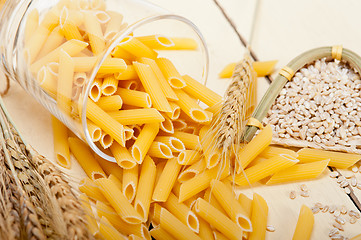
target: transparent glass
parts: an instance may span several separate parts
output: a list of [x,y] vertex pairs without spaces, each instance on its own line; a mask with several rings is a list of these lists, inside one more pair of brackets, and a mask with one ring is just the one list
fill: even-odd
[[[160,7],[143,0],[76,0],[49,0],[45,1],[41,0],[13,0],[6,2],[0,14],[0,34],[2,69],[7,77],[16,81],[41,104],[79,137],[85,141],[96,153],[107,160],[115,162],[114,158],[93,141],[88,130],[87,111],[88,97],[95,79],[106,76],[98,72],[105,60],[111,56],[113,50],[128,36],[144,36],[157,34],[161,36],[191,38],[197,42],[197,50],[187,51],[163,50],[156,51],[158,57],[166,57],[172,61],[180,73],[189,75],[205,84],[208,73],[208,51],[203,37],[198,28],[189,20],[177,15],[172,14]],[[58,70],[59,55],[42,64],[42,57],[47,57],[56,47],[63,46],[65,38],[55,46],[55,40],[49,40],[51,34],[59,25],[64,36],[63,28],[68,18],[89,13],[96,16],[99,21],[110,21],[103,13],[109,11],[117,12],[123,15],[122,25],[114,35],[109,35],[101,52],[92,55],[93,46],[88,46],[73,56],[70,52],[69,57],[89,56],[95,58],[95,64],[90,68],[84,69],[85,83],[82,87],[72,85],[72,96],[70,108],[62,106],[59,102],[59,93],[55,94],[45,86],[44,81],[52,74],[60,78]],[[40,27],[33,31],[29,31],[29,22],[34,9],[38,10],[40,25],[48,19],[57,19],[59,20],[43,30],[47,33],[47,38],[40,34]],[[82,38],[90,38],[89,42],[98,40],[91,37],[84,28],[84,22],[79,29]],[[107,31],[102,24],[103,34]],[[49,48],[50,42],[54,44],[53,48]],[[131,61],[125,61],[129,65]]]

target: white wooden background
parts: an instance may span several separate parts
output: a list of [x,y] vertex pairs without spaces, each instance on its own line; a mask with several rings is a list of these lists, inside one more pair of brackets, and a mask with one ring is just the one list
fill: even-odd
[[[317,47],[341,44],[345,47],[361,54],[361,30],[359,26],[361,19],[359,12],[361,8],[361,1],[355,0],[342,1],[338,0],[305,0],[301,1],[293,0],[263,0],[261,5],[259,18],[252,47],[260,60],[279,60],[277,67],[280,68],[293,58],[304,51]],[[217,0],[220,7],[215,4],[215,0],[150,0],[154,3],[189,19],[195,23],[204,35],[210,54],[210,73],[207,86],[222,94],[229,81],[216,78],[219,71],[228,63],[240,60],[243,55],[244,47],[237,36],[235,29],[248,41],[254,10],[255,0]],[[268,187],[256,186],[251,189],[240,190],[250,196],[254,192],[261,194],[266,200],[269,206],[269,224],[275,227],[276,231],[272,233],[267,233],[267,239],[291,239],[301,205],[305,204],[311,207],[317,202],[330,205],[345,206],[350,209],[356,209],[355,205],[334,180],[328,177],[326,172],[319,180],[305,182],[310,190],[310,197],[304,198],[299,196],[294,200],[289,200],[289,191],[294,190],[299,191],[300,183],[286,184]],[[18,86],[13,81],[10,91],[4,98],[7,107],[24,138],[42,154],[53,160],[53,144],[49,113]],[[328,233],[334,220],[332,215],[328,213],[317,213],[315,217],[315,228],[311,239],[328,239]],[[361,232],[361,220],[353,225],[346,223],[344,236],[351,237]],[[259,79],[259,94],[260,98],[268,86],[268,82],[264,79]],[[79,179],[84,175],[75,163],[70,174]],[[222,13],[220,6],[237,28],[233,29]],[[361,190],[355,189],[354,194],[356,198],[361,199]],[[356,175],[361,181],[361,173]]]

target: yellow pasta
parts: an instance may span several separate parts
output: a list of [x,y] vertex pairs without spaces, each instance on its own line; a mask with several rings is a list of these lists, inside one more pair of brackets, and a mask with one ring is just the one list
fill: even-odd
[[102,149],[106,149],[110,147],[113,143],[113,138],[108,134],[104,132],[103,131],[101,137],[99,141],[100,145],[104,148]]
[[212,168],[216,166],[219,162],[221,158],[221,150],[213,146],[213,140],[215,137],[212,132],[209,131],[209,127],[207,126],[203,126],[205,127],[202,127],[199,133],[199,136],[204,156],[205,156],[207,168]]
[[111,96],[106,96],[100,97],[96,104],[102,109],[105,111],[116,111],[122,108],[123,102],[122,98],[118,95],[113,95]]
[[125,133],[125,140],[127,141],[131,139],[132,139],[134,130],[132,130],[134,129],[127,126],[124,127]]
[[68,16],[73,12],[69,12],[67,8],[63,8],[63,9],[60,16],[60,24],[61,30],[67,40],[76,39],[81,41],[85,41],[80,33],[77,25],[73,20],[71,16]]
[[175,133],[174,132],[174,128],[173,123],[169,117],[163,113],[164,114],[162,114],[165,120],[164,121],[160,123],[160,129],[166,133],[171,134]]
[[125,80],[138,79],[138,76],[133,65],[127,65],[127,67],[124,71],[115,73],[114,75],[117,80]]
[[124,88],[118,88],[116,92],[116,95],[119,95],[123,100],[124,104],[125,104],[138,107],[146,108],[150,108],[152,105],[152,101],[148,93],[145,92],[132,90]]
[[250,232],[252,231],[252,224],[245,210],[240,204],[237,200],[231,188],[230,188],[222,182],[218,180],[214,179],[211,183],[211,191],[228,215],[243,231]]
[[228,180],[233,181],[238,185],[243,186],[254,183],[281,170],[285,169],[294,165],[299,161],[295,158],[286,154],[281,154],[279,155],[261,162],[260,163],[246,169],[241,173],[234,176],[230,176]]
[[105,42],[101,26],[96,17],[96,16],[89,12],[85,12],[84,15],[84,24],[86,31],[88,35],[91,48],[94,55],[98,55],[104,51],[105,47]]
[[104,172],[98,163],[95,159],[91,151],[87,145],[79,139],[73,137],[69,137],[68,139],[70,150],[86,173],[89,177],[90,178],[94,180],[99,178],[103,178],[107,176],[105,174]]
[[94,101],[95,102],[97,102],[100,98],[102,94],[101,91],[101,87],[103,80],[100,78],[95,78],[93,82],[91,87],[89,95],[90,99]]
[[70,55],[66,53],[67,52],[61,50],[60,52],[59,67],[59,75],[57,83],[57,105],[60,110],[65,114],[69,116],[70,116],[71,109],[72,83],[74,72],[74,64]]
[[196,122],[203,123],[210,121],[211,118],[208,115],[197,103],[196,101],[183,91],[175,88],[175,92],[180,100],[176,101],[177,104],[186,115]]
[[147,154],[152,157],[159,158],[164,158],[166,159],[171,158],[173,157],[172,150],[165,144],[161,142],[159,142],[153,141],[149,148],[148,152]]
[[227,213],[218,201],[212,194],[212,190],[213,191],[211,188],[207,188],[207,190],[205,191],[203,199],[210,203],[210,204],[225,215],[227,216]]
[[89,119],[106,132],[116,141],[122,146],[125,146],[125,139],[124,126],[118,122],[114,119],[108,114],[95,104],[92,100],[88,99],[87,104],[87,112],[86,114]]
[[311,238],[314,222],[314,217],[313,213],[311,209],[305,205],[302,205],[300,211],[299,216],[292,240],[307,240]]
[[125,80],[123,81],[119,81],[118,86],[118,87],[132,90],[138,90],[139,88],[139,83],[135,80]]
[[123,171],[121,167],[116,164],[118,163],[111,162],[104,159],[99,156],[96,155],[96,159],[99,164],[106,174],[107,176],[112,175],[113,175],[119,179],[122,179]]
[[79,199],[81,203],[84,210],[88,228],[91,234],[93,235],[97,232],[99,231],[99,230],[95,217],[93,213],[89,199],[85,194],[80,194],[79,197]]
[[131,153],[133,157],[138,164],[141,164],[143,161],[152,143],[159,131],[159,124],[155,123],[151,124],[146,124],[144,125],[131,149]]
[[165,47],[159,46],[156,48],[154,49],[163,50],[194,50],[198,48],[198,44],[197,43],[194,39],[190,38],[178,37],[170,37],[170,40],[175,44],[172,46],[163,46]]
[[134,202],[134,206],[137,212],[143,217],[143,221],[146,222],[148,219],[149,210],[152,196],[155,182],[156,172],[156,165],[155,165],[153,160],[148,156],[146,156],[141,168],[141,170],[139,178],[138,188],[136,193],[136,197]]
[[136,160],[135,160],[126,147],[123,147],[119,144],[115,142],[110,147],[110,149],[113,155],[116,160],[118,165],[124,169],[130,169],[134,168],[137,164]]
[[95,142],[99,141],[102,135],[102,130],[92,122],[89,120],[87,120],[87,129],[91,138],[93,142]]
[[31,72],[35,73],[43,66],[51,62],[58,62],[59,60],[61,50],[65,51],[65,52],[71,56],[73,56],[77,54],[87,47],[88,43],[73,39],[71,40],[66,42],[47,54],[32,64],[31,64],[30,68]]
[[154,203],[153,206],[151,220],[152,218],[152,225],[155,226],[159,226],[160,222],[160,217],[161,209],[164,207],[161,207],[158,203]]
[[361,155],[357,154],[345,153],[330,151],[323,150],[319,149],[303,148],[298,151],[298,158],[300,161],[300,163],[305,163],[323,160],[328,159],[330,159],[329,166],[344,169],[348,168],[352,166],[361,159]]
[[[135,197],[137,189],[138,183],[138,164],[136,164],[133,168],[129,169],[123,169],[123,176],[122,187],[122,191],[124,195],[128,200],[131,204],[132,203]],[[139,214],[142,218],[143,220],[143,216]]]
[[128,240],[128,238],[119,232],[105,217],[102,217],[100,220],[99,230],[105,240]]
[[268,146],[257,156],[265,158],[270,158],[280,154],[287,154],[296,158],[298,158],[298,156],[297,152],[293,151],[293,150],[281,147],[272,146]]
[[243,233],[241,229],[234,222],[221,212],[214,207],[209,203],[203,199],[199,198],[198,198],[194,207],[195,210],[200,217],[201,217],[209,223],[216,229],[226,236],[229,239],[237,239],[242,240]]
[[104,61],[101,65],[97,73],[100,74],[113,74],[117,72],[122,72],[127,69],[127,65],[123,59],[119,58],[108,58],[104,60]]
[[222,101],[222,97],[210,89],[208,88],[203,84],[194,79],[187,75],[183,75],[185,76],[182,76],[183,80],[187,83],[183,90],[188,94],[196,99],[198,99],[204,103],[209,106],[212,106],[216,104],[221,101]]
[[176,158],[172,158],[172,159],[167,160],[167,162],[162,173],[161,174],[159,179],[155,187],[152,198],[153,201],[164,202],[166,201],[169,195],[178,176],[179,172],[182,166],[178,164]]
[[181,172],[178,177],[178,181],[181,183],[185,182],[193,178],[197,175],[204,171],[206,168],[206,162],[203,158],[196,162]]
[[177,138],[170,136],[159,136],[155,138],[155,141],[161,142],[167,145],[172,151],[173,152],[180,152],[186,149],[185,148],[185,147],[182,141],[181,141]]
[[133,62],[133,65],[146,92],[150,95],[154,108],[155,108],[160,111],[165,112],[171,112],[171,108],[165,96],[155,75],[149,65],[144,64],[136,62]]
[[210,224],[203,219],[202,218],[198,218],[199,222],[199,237],[200,235],[201,239],[214,240],[212,228],[211,228]]
[[107,11],[107,13],[110,17],[110,19],[107,25],[104,33],[104,37],[106,41],[109,41],[113,39],[119,33],[122,28],[122,24],[121,24],[123,19],[123,15],[117,12],[113,11]]
[[71,167],[70,154],[68,140],[68,130],[66,126],[56,118],[53,115],[51,119],[52,123],[53,134],[54,144],[54,148],[55,158],[58,164],[61,166],[69,169]]
[[266,202],[261,196],[256,193],[253,194],[251,221],[253,227],[253,231],[249,233],[248,240],[263,240],[265,239],[267,223],[268,213],[268,207]]
[[221,101],[217,103],[212,106],[209,107],[205,109],[205,110],[210,112],[214,114],[219,114],[221,111],[223,103],[223,101]]
[[197,235],[189,228],[178,219],[172,214],[164,208],[162,208],[160,214],[160,227],[171,234],[171,235],[177,239],[182,240],[201,240],[201,238]]
[[39,13],[37,9],[32,9],[34,10],[30,11],[27,17],[25,26],[24,37],[24,42],[30,41],[29,40],[38,27],[39,23]]
[[271,143],[272,135],[272,129],[270,125],[267,125],[265,128],[260,131],[258,135],[254,137],[251,141],[244,146],[240,151],[237,158],[239,162],[237,173],[240,173],[243,168],[244,170],[255,157],[259,154]]
[[142,221],[142,217],[138,214],[134,208],[129,202],[121,190],[117,187],[115,183],[109,179],[105,178],[100,178],[95,181],[97,185],[99,185],[102,192],[105,197],[121,218],[126,222],[132,224],[140,224]]
[[148,58],[143,57],[138,60],[141,62],[141,63],[149,65],[157,79],[164,94],[166,98],[172,101],[175,101],[179,99],[171,87],[169,83],[165,77],[164,76],[161,70],[158,66],[155,60]]
[[97,185],[90,179],[90,178],[86,177],[80,181],[79,186],[79,191],[87,195],[91,200],[96,201],[107,202],[106,198],[104,196]]
[[[173,64],[169,59],[163,58],[159,58],[155,60],[159,68],[163,74],[165,78],[168,82],[172,88],[179,89],[184,88],[186,85],[185,81],[183,79]],[[178,96],[177,96],[178,98],[180,97]]]
[[160,240],[176,240],[176,238],[175,238],[162,228],[159,226],[157,226],[150,230],[150,232],[151,236],[155,239]]
[[178,156],[178,163],[182,165],[191,165],[196,162],[200,160],[202,156],[203,155],[199,152],[194,150],[182,150]]
[[245,211],[246,217],[247,215],[250,219],[251,215],[252,201],[252,200],[248,198],[245,194],[241,193],[240,193],[238,197],[238,201],[241,205]]
[[114,57],[125,59],[131,61],[132,61],[136,60],[136,56],[135,56],[122,48],[121,46],[117,46],[112,50],[111,55]]
[[111,76],[105,77],[102,84],[101,89],[102,94],[106,96],[108,96],[112,95],[116,92],[118,84],[118,80],[112,75]]
[[168,117],[172,120],[178,119],[180,115],[181,109],[180,111],[180,107],[177,104],[173,102],[169,102],[171,108],[171,112],[166,113]]
[[73,62],[74,60],[75,67],[74,71],[77,72],[88,72],[90,71],[94,68],[97,61],[97,58],[95,57],[73,57]]
[[153,35],[143,36],[135,37],[150,48],[153,49],[157,49],[158,47],[163,48],[161,47],[165,47],[165,48],[174,46],[174,44],[171,39],[165,36],[158,34],[157,35]]
[[34,61],[37,57],[42,47],[46,41],[52,29],[49,29],[41,24],[40,24],[35,31],[31,36],[27,42],[25,42],[25,46],[26,60],[30,63],[34,62]]
[[75,86],[80,87],[84,86],[87,81],[87,77],[85,73],[83,72],[79,73],[81,72],[76,72],[74,75],[73,82]]
[[126,51],[130,53],[138,58],[143,57],[152,58],[152,59],[156,58],[158,54],[153,50],[148,47],[136,38],[135,38],[131,36],[127,36],[120,42],[118,46],[119,46]]
[[108,112],[109,116],[110,116],[115,120],[124,125],[143,124],[154,123],[158,123],[164,121],[164,117],[155,109],[154,108],[151,108],[147,109],[139,109],[123,110],[111,112]]
[[62,44],[63,44],[65,40],[63,35],[60,29],[60,27],[57,27],[53,29],[53,30],[49,35],[46,41],[42,47],[38,55],[38,58],[42,58],[43,57],[58,47]]
[[178,131],[175,131],[173,135],[172,136],[179,139],[181,141],[182,141],[185,146],[186,149],[194,150],[198,149],[200,145],[200,141],[199,136],[198,136],[194,134],[186,133]]
[[277,172],[268,180],[266,184],[268,185],[275,184],[292,181],[307,180],[316,178],[320,176],[324,171],[328,165],[330,160],[329,159],[327,160],[323,160],[309,163],[299,164],[292,166],[281,171]]
[[[271,74],[274,70],[274,68],[277,62],[277,60],[272,60],[270,61],[257,61],[253,62],[253,67],[256,73],[257,73],[257,77],[263,77]],[[232,75],[237,64],[238,63],[231,63],[227,65],[223,68],[223,70],[219,73],[219,77],[222,78],[230,78]]]

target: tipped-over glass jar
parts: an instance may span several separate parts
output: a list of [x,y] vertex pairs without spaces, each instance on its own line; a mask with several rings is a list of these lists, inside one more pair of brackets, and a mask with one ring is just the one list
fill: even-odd
[[[0,30],[2,68],[6,75],[17,82],[39,102],[78,136],[84,140],[98,155],[110,161],[115,161],[110,144],[129,148],[136,138],[140,127],[145,124],[160,123],[177,111],[172,103],[178,99],[176,91],[184,86],[185,81],[193,81],[189,76],[182,76],[178,73],[186,73],[201,82],[205,82],[208,71],[208,52],[203,38],[197,27],[190,21],[180,16],[172,14],[161,8],[148,2],[139,0],[15,0],[7,1],[1,13]],[[201,121],[208,120],[205,112],[190,109],[188,113],[190,118],[197,118]]]

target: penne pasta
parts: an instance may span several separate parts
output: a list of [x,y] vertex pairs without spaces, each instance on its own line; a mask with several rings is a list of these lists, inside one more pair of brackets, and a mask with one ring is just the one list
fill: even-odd
[[303,148],[298,151],[298,158],[300,161],[300,163],[305,163],[323,160],[328,159],[330,159],[329,166],[344,169],[348,168],[352,166],[361,159],[361,155],[357,154],[345,153],[330,151],[323,150],[319,149]]
[[[137,189],[138,183],[138,164],[136,164],[133,168],[127,169],[123,169],[123,176],[122,187],[122,191],[125,197],[128,199],[129,203],[132,203],[135,197]],[[143,215],[138,214],[141,216]]]
[[37,9],[32,9],[34,10],[30,11],[26,19],[24,35],[24,42],[25,42],[29,41],[31,37],[38,27],[39,23],[39,13]]
[[267,223],[268,213],[268,207],[266,202],[261,196],[256,193],[253,194],[251,221],[253,227],[253,231],[249,233],[248,238],[250,240],[263,240],[265,239]]
[[96,155],[96,157],[95,155],[97,161],[103,170],[106,174],[107,176],[112,175],[113,175],[118,179],[122,179],[123,171],[123,169],[116,163],[108,161],[102,158],[101,157]]
[[149,148],[148,152],[147,154],[152,157],[159,158],[164,158],[166,159],[171,158],[173,157],[172,150],[165,144],[161,142],[159,142],[153,141]]
[[119,58],[108,58],[106,59],[105,59],[98,70],[97,74],[113,74],[117,72],[122,72],[127,69],[127,65],[123,59]]
[[93,142],[95,142],[99,141],[102,135],[102,130],[92,122],[89,120],[87,120],[87,129],[91,138]]
[[104,148],[102,149],[106,149],[110,147],[113,143],[113,138],[108,134],[104,132],[103,131],[101,137],[99,141],[100,145]]
[[198,48],[198,44],[197,43],[194,39],[190,38],[176,37],[170,37],[170,39],[174,44],[173,46],[163,47],[159,46],[159,47],[155,49],[162,50],[194,50]]
[[180,114],[181,111],[179,106],[175,103],[173,102],[169,102],[171,108],[171,112],[167,112],[166,114],[171,120],[175,120],[179,118]]
[[221,111],[223,103],[223,101],[221,101],[217,103],[212,106],[209,107],[205,109],[205,110],[214,114],[215,115],[219,114]]
[[196,162],[200,160],[202,156],[203,155],[199,152],[194,150],[182,150],[178,156],[178,163],[181,165],[191,165]]
[[185,146],[184,146],[183,142],[178,139],[174,137],[168,136],[157,136],[154,141],[161,142],[167,145],[172,151],[173,152],[180,152],[184,150],[185,150]]
[[166,164],[155,186],[152,198],[153,201],[161,202],[165,202],[168,198],[169,195],[178,176],[179,172],[182,166],[178,164],[176,158],[172,158],[168,160],[167,160]]
[[75,86],[80,87],[84,86],[87,81],[87,77],[85,73],[81,72],[82,73],[78,72],[77,72],[75,73],[74,74],[73,82]]
[[175,133],[174,132],[174,128],[173,123],[170,118],[166,115],[164,114],[162,114],[165,120],[164,121],[160,123],[160,129],[166,133],[171,134]]
[[210,204],[225,215],[227,216],[227,213],[222,206],[218,201],[212,194],[212,190],[211,188],[207,188],[207,190],[205,191],[203,199],[210,203]]
[[79,31],[78,26],[79,22],[78,24],[74,21],[74,17],[70,16],[70,14],[75,13],[68,10],[68,9],[64,7],[61,12],[60,19],[59,18],[61,32],[68,41],[72,39],[80,40],[81,41],[85,41]]
[[102,94],[106,96],[110,96],[114,94],[117,90],[118,85],[118,81],[112,74],[111,76],[105,77],[102,84],[101,89]]
[[216,229],[226,236],[229,239],[237,239],[242,240],[243,233],[241,229],[230,219],[225,215],[210,204],[202,198],[198,198],[194,206],[196,213],[210,224]]
[[266,185],[276,184],[281,183],[292,181],[307,180],[316,178],[320,176],[324,171],[327,167],[330,161],[329,159],[325,160],[320,161],[301,164],[297,164],[295,165],[275,173],[267,182]]
[[200,145],[200,141],[199,136],[195,135],[196,134],[191,134],[178,131],[175,131],[173,135],[172,136],[178,139],[183,142],[184,145],[186,149],[194,150],[198,149]]
[[[157,60],[156,58],[156,63],[171,87],[177,89],[181,89],[185,87],[186,85],[185,81],[183,79],[173,64],[169,59],[163,58],[158,58]],[[179,99],[179,96],[176,97]]]
[[55,158],[58,164],[63,167],[68,169],[71,167],[70,154],[69,146],[68,141],[68,130],[66,126],[56,118],[53,115],[51,118],[53,132],[53,136],[54,148]]
[[184,120],[180,119],[176,119],[172,121],[173,125],[175,131],[178,132],[185,130],[187,126],[187,124]]
[[108,14],[110,18],[108,23],[104,32],[104,37],[106,41],[109,41],[113,39],[120,31],[122,27],[123,15],[117,12],[113,11],[107,11],[107,15]]
[[307,240],[311,238],[314,222],[314,216],[312,210],[305,205],[302,205],[300,211],[299,216],[295,230],[293,235],[292,240]]
[[221,158],[221,151],[217,148],[213,146],[213,140],[215,137],[212,132],[209,131],[209,127],[207,126],[203,126],[205,127],[202,127],[199,133],[200,143],[201,141],[201,147],[203,151],[204,156],[205,156],[207,168],[212,168],[218,165],[219,162]]
[[124,110],[109,112],[108,113],[114,120],[124,125],[142,124],[157,123],[164,121],[164,117],[155,109],[154,108],[150,108],[148,109],[138,109]]
[[90,178],[93,180],[101,178],[105,178],[106,176],[104,172],[98,163],[93,156],[91,151],[86,144],[79,139],[73,137],[69,137],[68,140],[69,146],[72,153],[75,157],[80,165],[88,176]]
[[199,222],[199,236],[202,238],[200,239],[215,240],[213,236],[213,232],[211,227],[210,224],[203,219],[202,218],[198,218]]
[[227,240],[228,238],[223,235],[223,234],[216,230],[213,231],[213,236],[215,240]]
[[107,202],[106,198],[104,196],[97,185],[88,177],[86,177],[80,181],[78,189],[79,189],[79,191],[87,195],[91,200],[96,201]]
[[125,80],[123,81],[119,81],[118,83],[118,87],[132,90],[138,90],[139,88],[139,83],[135,80]]
[[121,81],[127,80],[138,79],[138,76],[133,65],[127,65],[126,69],[124,71],[115,73],[114,75],[117,80],[123,80]]
[[132,61],[136,60],[136,56],[135,56],[129,52],[125,50],[119,45],[117,46],[112,50],[111,54],[113,57],[125,59],[131,61]]
[[84,12],[84,23],[85,29],[89,38],[90,46],[94,55],[98,55],[104,51],[105,47],[105,42],[101,26],[95,15],[89,12]]
[[100,97],[96,104],[103,110],[106,111],[116,111],[121,109],[123,104],[123,102],[122,98],[118,95],[114,95],[110,96],[106,96]]
[[148,46],[149,48],[154,49],[165,47],[165,48],[174,46],[174,44],[171,39],[165,36],[158,34],[156,35],[140,36],[136,38],[144,44]]
[[95,102],[97,102],[100,98],[102,94],[101,92],[101,88],[103,80],[100,78],[95,78],[93,82],[90,90],[89,97],[89,98]]
[[240,193],[238,197],[238,201],[245,211],[246,217],[247,215],[250,219],[251,215],[252,201],[252,200],[248,198],[245,194],[241,193]]
[[62,44],[63,44],[65,40],[64,36],[61,31],[60,27],[55,27],[49,35],[46,40],[46,41],[39,52],[38,56],[36,57],[40,59],[58,47]]
[[241,173],[234,176],[229,176],[229,180],[235,183],[240,186],[245,186],[256,182],[260,180],[277,172],[292,166],[300,161],[293,157],[286,154],[281,154],[279,155],[261,162],[260,163],[246,169]]
[[290,149],[281,147],[271,146],[267,146],[258,156],[258,157],[269,158],[273,157],[280,154],[287,154],[296,158],[298,158],[298,153]]
[[118,88],[115,94],[120,96],[123,100],[124,104],[125,104],[138,107],[146,108],[150,108],[152,105],[152,101],[148,93],[145,92],[132,90],[124,88]]
[[88,72],[92,70],[94,68],[97,61],[97,58],[95,57],[91,57],[85,56],[87,57],[73,57],[73,62],[74,60],[75,67],[74,71],[77,72]]
[[206,169],[206,162],[203,158],[196,162],[181,172],[178,177],[178,181],[181,183],[185,182],[193,178],[202,172]]
[[143,161],[151,145],[159,131],[159,124],[155,123],[151,124],[146,124],[144,125],[131,149],[131,153],[133,157],[138,164],[141,164]]
[[143,57],[151,58],[152,59],[156,58],[158,54],[153,50],[148,47],[136,38],[131,36],[127,36],[120,42],[118,46],[119,46],[126,51],[138,58]]
[[116,160],[117,163],[121,168],[126,169],[130,169],[134,168],[137,164],[136,160],[131,155],[126,147],[122,147],[121,145],[116,142],[110,146],[110,148],[111,152]]
[[176,240],[176,238],[175,238],[162,228],[159,226],[157,226],[150,230],[150,232],[151,236],[155,239],[160,240]]
[[99,231],[102,235],[102,237],[106,239],[107,240],[128,240],[128,238],[119,232],[105,217],[100,218]]
[[74,83],[72,83],[74,72],[74,64],[69,54],[62,50],[60,51],[59,68],[59,74],[57,84],[57,97],[56,99],[58,108],[66,115],[70,116],[71,110],[72,85]]

